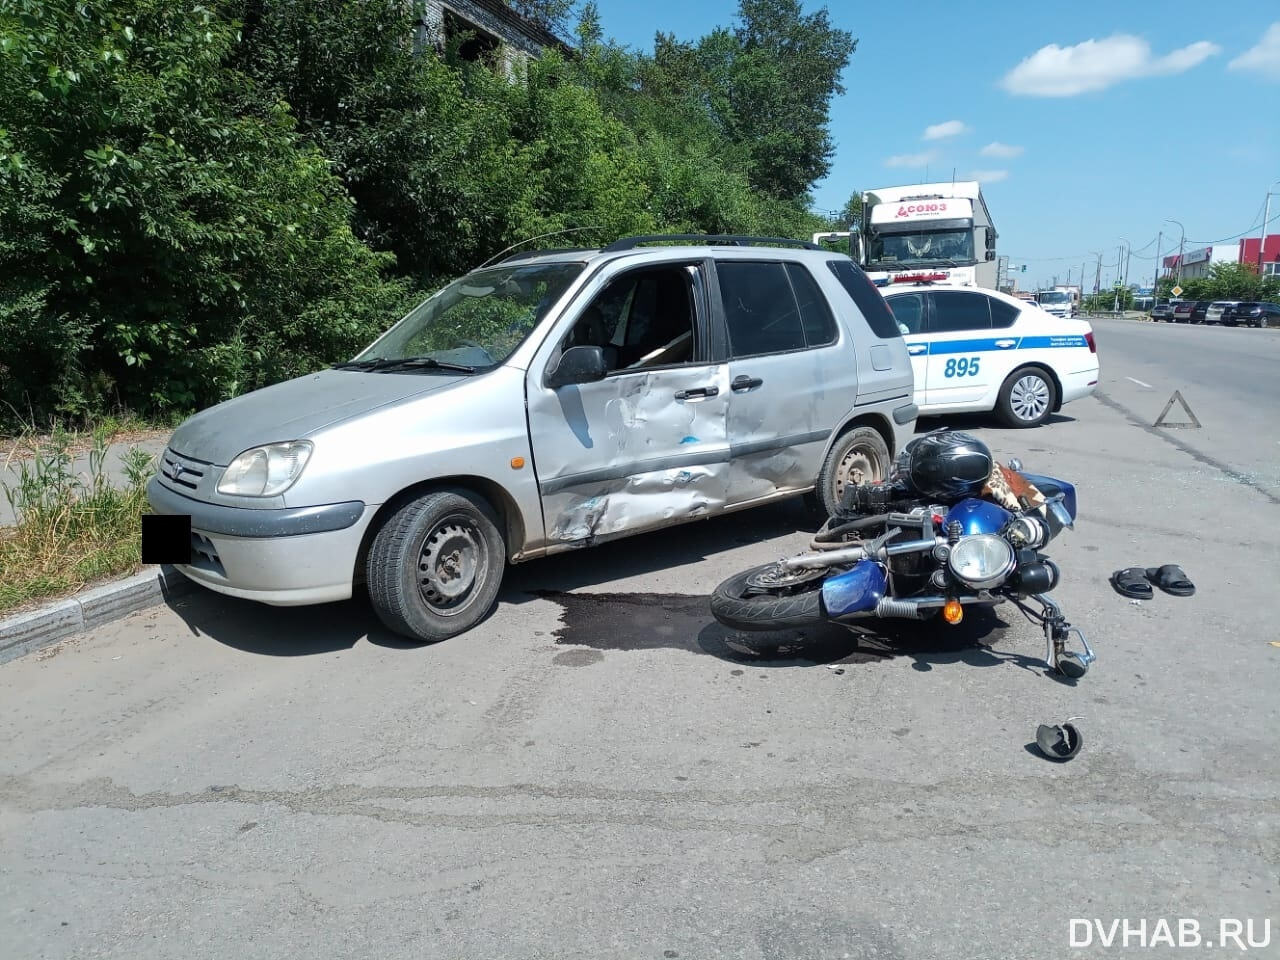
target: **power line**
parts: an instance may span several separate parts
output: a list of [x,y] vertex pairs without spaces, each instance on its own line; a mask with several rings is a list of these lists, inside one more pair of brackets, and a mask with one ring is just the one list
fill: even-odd
[[[1252,226],[1238,234],[1217,240],[1189,240],[1190,243],[1202,244],[1210,244],[1221,243],[1236,239],[1240,239],[1249,235],[1263,225],[1259,216]],[[1267,222],[1268,225],[1275,222],[1280,219],[1280,212],[1275,216],[1270,218]],[[1260,207],[1256,217],[1260,214],[1265,206],[1265,200],[1264,205]]]

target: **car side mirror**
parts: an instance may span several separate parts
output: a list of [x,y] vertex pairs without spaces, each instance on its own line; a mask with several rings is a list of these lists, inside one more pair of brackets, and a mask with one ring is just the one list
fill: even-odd
[[988,262],[996,260],[996,252],[992,249],[988,249],[986,252],[985,258]]
[[554,389],[569,385],[595,382],[603,379],[608,372],[602,348],[598,346],[573,346],[563,351],[557,364],[546,376],[544,382],[547,387]]

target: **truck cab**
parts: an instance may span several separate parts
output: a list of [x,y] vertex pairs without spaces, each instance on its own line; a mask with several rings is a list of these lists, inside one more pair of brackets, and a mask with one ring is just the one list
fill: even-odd
[[864,223],[862,232],[863,262],[872,281],[882,286],[905,282],[933,282],[995,289],[997,281],[996,248],[997,234],[977,180],[879,188],[863,194]]

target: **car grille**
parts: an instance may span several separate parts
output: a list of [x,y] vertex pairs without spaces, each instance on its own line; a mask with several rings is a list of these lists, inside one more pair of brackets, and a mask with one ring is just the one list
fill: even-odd
[[211,469],[211,464],[184,456],[169,448],[164,451],[160,461],[159,472],[166,485],[180,492],[199,491],[203,488]]

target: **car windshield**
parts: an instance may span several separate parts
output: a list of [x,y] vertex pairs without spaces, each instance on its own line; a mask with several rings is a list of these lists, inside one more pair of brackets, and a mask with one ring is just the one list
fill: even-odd
[[346,367],[403,372],[407,367],[394,361],[411,361],[410,369],[451,369],[467,372],[492,367],[503,362],[535,328],[585,266],[579,262],[547,262],[478,269],[443,288],[407,314]]
[[922,265],[941,262],[951,265],[966,265],[974,262],[972,230],[960,229],[894,233],[872,233],[869,239],[868,260],[870,265],[883,264]]
[[1069,302],[1069,295],[1064,292],[1044,292],[1039,295],[1039,302],[1043,304],[1048,303],[1052,304]]

